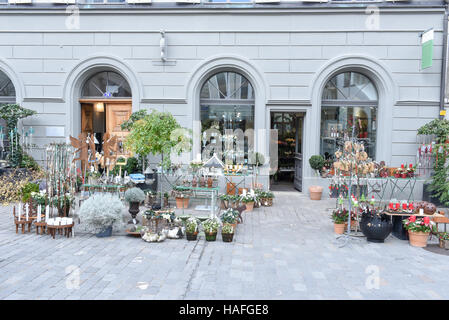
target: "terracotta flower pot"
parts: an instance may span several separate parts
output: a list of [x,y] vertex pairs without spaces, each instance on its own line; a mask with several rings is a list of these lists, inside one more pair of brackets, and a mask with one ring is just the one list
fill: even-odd
[[319,186],[311,186],[309,187],[310,199],[313,200],[321,200],[322,193],[323,189],[323,187]]
[[176,204],[177,208],[183,209],[184,208],[188,208],[189,200],[189,198],[176,198]]
[[409,236],[409,241],[410,245],[417,247],[426,247],[427,245],[427,241],[429,234],[429,232],[416,232],[410,231],[408,232]]
[[337,234],[344,234],[345,228],[345,224],[340,224],[334,223],[334,232]]
[[248,212],[253,211],[254,206],[254,202],[248,202],[250,203],[245,203],[246,207],[246,210],[244,210]]

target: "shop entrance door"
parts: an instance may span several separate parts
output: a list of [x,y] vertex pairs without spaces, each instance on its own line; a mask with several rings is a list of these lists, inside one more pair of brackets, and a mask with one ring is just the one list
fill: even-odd
[[82,100],[81,103],[81,131],[95,136],[97,142],[96,145],[96,151],[101,152],[102,150],[102,143],[104,134],[107,133],[118,137],[119,147],[119,154],[124,154],[123,145],[123,141],[130,132],[122,131],[120,126],[124,121],[128,120],[132,112],[132,106],[131,102],[125,101],[101,100],[92,101]]
[[278,170],[271,180],[272,190],[285,191],[291,191],[295,189],[302,192],[302,148],[303,124],[304,114],[297,112],[277,112],[271,112],[271,129],[275,129],[278,130]]

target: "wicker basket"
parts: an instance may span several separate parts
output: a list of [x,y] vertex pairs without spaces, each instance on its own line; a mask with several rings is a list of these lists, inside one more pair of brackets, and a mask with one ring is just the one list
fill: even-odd
[[261,200],[261,204],[264,206],[271,207],[273,204],[273,198],[262,198]]

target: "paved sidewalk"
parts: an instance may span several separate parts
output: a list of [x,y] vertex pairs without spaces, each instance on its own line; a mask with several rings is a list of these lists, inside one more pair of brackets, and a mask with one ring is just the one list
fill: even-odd
[[274,206],[270,208],[262,207],[244,215],[245,222],[238,226],[234,243],[222,243],[220,235],[216,242],[207,242],[202,238],[197,241],[167,240],[161,243],[147,243],[139,239],[123,236],[100,238],[75,231],[75,237],[68,239],[60,237],[54,240],[47,236],[38,236],[34,233],[16,234],[10,208],[0,208],[0,299],[257,299],[449,299],[449,256],[438,255],[419,248],[410,247],[407,241],[402,241],[390,236],[384,244],[367,243],[365,239],[353,240],[345,247],[339,249],[329,215],[335,204],[333,200],[311,201],[306,196],[296,192],[277,192]]

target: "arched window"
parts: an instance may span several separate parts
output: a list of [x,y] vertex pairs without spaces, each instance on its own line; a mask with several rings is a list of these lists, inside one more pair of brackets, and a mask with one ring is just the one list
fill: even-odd
[[375,155],[376,145],[378,96],[376,88],[370,79],[361,73],[353,72],[345,72],[336,75],[329,80],[325,86],[322,97],[321,112],[321,139],[320,152],[326,159],[330,159],[334,158],[334,153],[346,136],[351,137],[353,136],[364,142],[365,148],[369,156],[374,159]]
[[[204,84],[200,93],[200,112],[201,128],[203,136],[202,143],[202,152],[209,143],[222,143],[224,153],[223,157],[227,163],[240,164],[247,163],[248,157],[249,139],[253,140],[253,133],[250,129],[254,129],[254,120],[255,96],[253,87],[248,79],[239,73],[226,71],[218,73],[210,77]],[[230,141],[234,146],[232,151],[226,150],[226,143]],[[217,129],[221,135],[221,141],[217,141],[215,135]],[[208,129],[212,129],[210,136],[206,133]],[[206,157],[212,156],[212,154],[208,154]]]
[[0,104],[13,103],[17,102],[16,101],[16,94],[14,86],[12,82],[6,74],[1,71],[0,72]]
[[86,81],[82,90],[82,98],[128,98],[132,96],[130,87],[128,83],[124,77],[119,74],[115,72],[109,71],[104,71],[94,75]]

